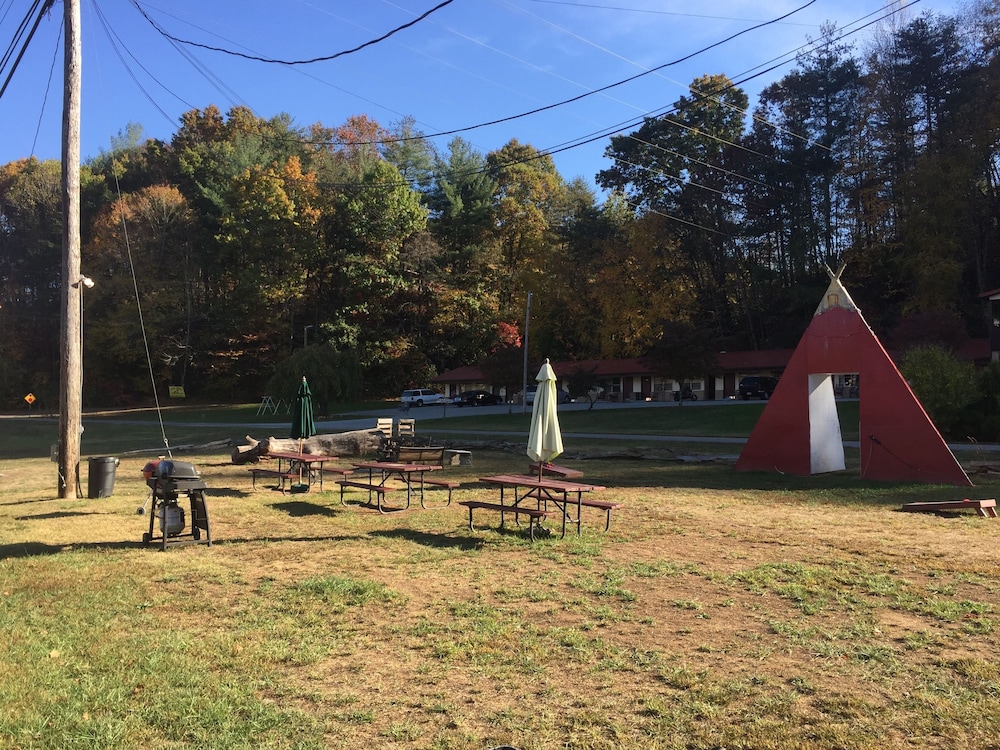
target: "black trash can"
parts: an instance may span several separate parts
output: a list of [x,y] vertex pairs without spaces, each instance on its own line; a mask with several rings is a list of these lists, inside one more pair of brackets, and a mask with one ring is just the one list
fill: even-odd
[[113,494],[116,474],[116,470],[119,464],[119,459],[115,457],[90,457],[88,465],[88,499],[109,497]]

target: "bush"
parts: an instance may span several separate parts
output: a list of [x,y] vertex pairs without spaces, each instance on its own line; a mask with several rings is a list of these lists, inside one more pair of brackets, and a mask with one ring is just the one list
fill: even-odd
[[970,363],[959,360],[947,351],[937,346],[919,346],[910,350],[903,358],[900,369],[910,386],[941,433],[945,435],[957,436],[966,434],[969,426],[970,408],[980,397],[978,380],[974,366]]
[[993,362],[978,373],[978,397],[969,410],[969,422],[970,428],[967,432],[981,442],[1000,443],[1000,363]]

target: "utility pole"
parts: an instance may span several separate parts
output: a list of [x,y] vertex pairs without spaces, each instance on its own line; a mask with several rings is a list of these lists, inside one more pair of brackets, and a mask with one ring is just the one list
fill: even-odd
[[80,182],[80,134],[82,77],[81,65],[82,57],[80,0],[64,0],[64,87],[62,145],[63,250],[60,347],[60,405],[58,459],[58,490],[60,499],[76,499],[79,480],[81,412],[82,408],[82,347],[80,334],[82,293],[80,266],[81,255]]

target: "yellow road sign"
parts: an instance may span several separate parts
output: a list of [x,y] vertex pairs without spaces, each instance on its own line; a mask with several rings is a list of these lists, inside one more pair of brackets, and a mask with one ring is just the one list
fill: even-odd
[[24,396],[24,400],[30,405],[34,403],[36,400],[36,396],[35,398],[34,394],[29,392],[29,393]]

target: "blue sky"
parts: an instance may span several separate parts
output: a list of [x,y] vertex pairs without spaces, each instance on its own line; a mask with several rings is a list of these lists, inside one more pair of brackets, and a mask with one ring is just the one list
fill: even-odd
[[[780,1],[718,0],[708,5],[681,0],[455,0],[385,40],[332,60],[305,65],[265,63],[167,40],[128,0],[82,0],[84,58],[83,69],[82,152],[85,159],[111,147],[111,138],[135,122],[151,137],[170,139],[182,112],[214,104],[224,111],[244,104],[263,118],[286,111],[298,125],[339,125],[352,115],[365,114],[386,126],[411,115],[426,134],[465,128],[555,104],[659,67],[802,7],[794,14],[626,84],[541,113],[460,133],[484,154],[514,138],[543,150],[560,150],[552,156],[565,179],[579,176],[592,183],[595,173],[610,165],[602,155],[612,131],[631,132],[645,114],[669,108],[697,75],[723,73],[736,80],[774,65],[781,66],[744,85],[753,106],[758,91],[793,68],[795,52],[819,35],[824,21],[849,31],[886,14],[886,4],[873,0],[816,0]],[[137,2],[165,34],[188,41],[273,59],[300,60],[333,55],[373,40],[431,10],[443,0],[242,0],[238,2],[179,0]],[[0,164],[32,154],[43,159],[60,157],[62,93],[62,3],[57,3],[39,27],[0,103]],[[8,46],[31,0],[0,0],[0,39]],[[909,18],[927,12],[952,14],[956,5],[948,0],[903,1]],[[846,38],[861,51],[871,42],[874,26]],[[451,136],[433,140],[443,151]]]

